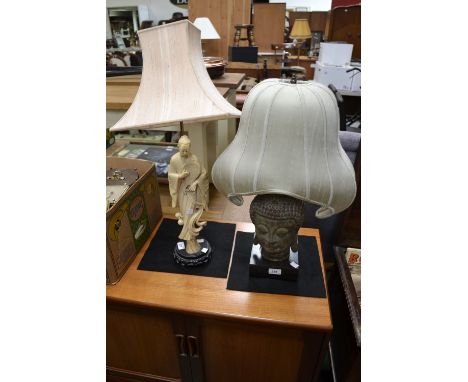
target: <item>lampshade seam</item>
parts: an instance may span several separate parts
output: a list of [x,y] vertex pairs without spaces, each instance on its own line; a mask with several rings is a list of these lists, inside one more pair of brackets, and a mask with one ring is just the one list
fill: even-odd
[[300,102],[302,106],[301,111],[303,130],[304,137],[303,142],[304,158],[305,180],[306,178],[305,185],[305,194],[308,199],[310,196],[310,190],[309,186],[310,182],[309,166],[308,159],[309,158],[308,153],[308,145],[309,141],[308,132],[306,121],[304,115],[304,110],[306,106],[304,100],[304,98],[299,86],[297,86],[296,89],[299,96]]
[[[242,152],[241,154],[234,170],[232,173],[231,180],[231,188],[234,194],[235,192],[235,179],[240,163],[241,163],[244,156],[248,141],[250,130],[250,124],[247,124],[247,128],[246,137],[243,145]],[[261,97],[257,96],[254,100],[253,104],[250,107],[249,113],[246,119],[248,121],[250,121],[250,118],[255,106],[257,102]],[[260,90],[259,95],[271,87],[275,85],[275,83],[274,83]],[[247,105],[247,97],[244,105]],[[251,90],[251,91],[249,95],[251,94],[255,87]],[[240,128],[242,126],[239,126],[239,130]]]
[[[354,183],[354,190],[353,197],[349,200],[354,200],[357,191],[356,190],[356,185],[355,176],[353,176],[354,172],[354,169],[350,161],[341,144],[339,137],[338,138],[338,145],[337,149],[340,161],[344,166],[353,179]],[[335,104],[336,100],[335,96],[327,92],[328,95],[335,106],[337,110],[339,105]],[[352,203],[345,203],[347,204],[345,208],[350,207],[348,206]],[[339,110],[336,111],[339,113]],[[339,122],[336,123],[339,124]]]
[[255,173],[254,171],[253,189],[256,190],[258,181],[258,175],[261,166],[263,162],[268,133],[268,128],[270,120],[271,114],[271,110],[273,106],[275,100],[282,90],[287,89],[287,88],[282,87],[277,90],[268,106],[267,113],[267,119],[263,125],[262,139],[261,143],[260,156],[256,166]]
[[[313,88],[307,87],[312,93],[315,97],[318,103],[322,106],[320,112],[321,110],[322,117],[324,121],[323,125],[324,135],[324,143],[325,161],[329,183],[330,190],[329,191],[328,206],[330,206],[332,202],[334,194],[334,189],[330,170],[328,154],[327,140],[328,120],[325,114],[325,106],[321,97],[315,92]],[[327,88],[328,92],[330,90]]]

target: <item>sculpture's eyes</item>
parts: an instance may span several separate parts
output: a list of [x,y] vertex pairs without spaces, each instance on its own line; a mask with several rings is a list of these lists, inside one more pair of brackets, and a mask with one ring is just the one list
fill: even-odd
[[288,235],[289,231],[288,229],[284,228],[280,228],[276,231],[276,235],[282,238],[286,237]]
[[257,225],[257,231],[261,234],[267,234],[268,232],[268,228],[266,226],[259,224],[261,225]]

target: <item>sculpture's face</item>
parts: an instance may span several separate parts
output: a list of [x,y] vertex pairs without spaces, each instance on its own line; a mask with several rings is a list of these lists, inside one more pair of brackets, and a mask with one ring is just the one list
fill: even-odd
[[256,241],[262,246],[262,256],[271,261],[283,261],[289,259],[290,247],[296,242],[297,232],[298,230],[293,219],[287,219],[275,220],[256,214],[254,223],[255,227],[255,235]]
[[190,152],[190,144],[184,143],[179,145],[179,151],[181,156],[185,158],[189,156]]

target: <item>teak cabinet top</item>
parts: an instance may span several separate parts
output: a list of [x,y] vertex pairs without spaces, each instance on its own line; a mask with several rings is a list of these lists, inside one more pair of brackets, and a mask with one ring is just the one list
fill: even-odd
[[[155,229],[121,280],[115,285],[106,286],[108,300],[122,302],[145,307],[203,316],[231,319],[252,321],[256,323],[274,324],[318,330],[331,331],[332,327],[327,294],[327,298],[318,298],[273,294],[226,290],[227,278],[217,278],[137,270],[138,265],[159,227],[160,221]],[[300,228],[299,235],[316,236],[322,271],[325,280],[320,238],[318,230],[309,228]],[[236,231],[254,232],[254,226],[250,223],[236,223]]]

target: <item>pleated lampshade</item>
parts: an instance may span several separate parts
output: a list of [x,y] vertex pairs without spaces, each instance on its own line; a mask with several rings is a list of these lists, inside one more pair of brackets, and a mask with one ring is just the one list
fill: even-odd
[[135,129],[150,129],[182,122],[191,123],[240,117],[240,111],[233,106],[219,93],[208,74],[204,62],[201,49],[200,30],[187,20],[176,22],[138,31],[139,38],[144,60],[140,86],[132,104],[126,113],[110,130],[117,131]]
[[307,19],[296,19],[294,23],[293,27],[290,33],[290,38],[294,39],[303,40],[311,37],[312,35],[310,28],[309,23]]
[[339,112],[335,96],[326,86],[313,81],[292,83],[287,80],[275,79],[268,79],[255,86],[250,92],[244,104],[238,132],[234,140],[218,158],[212,169],[212,180],[217,189],[237,205],[242,205],[242,195],[265,194],[283,194],[322,206],[316,212],[317,218],[325,218],[344,210],[351,205],[356,193],[356,186],[354,168],[339,142]]

